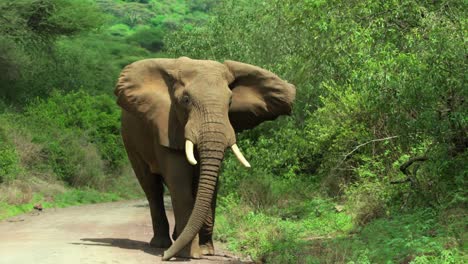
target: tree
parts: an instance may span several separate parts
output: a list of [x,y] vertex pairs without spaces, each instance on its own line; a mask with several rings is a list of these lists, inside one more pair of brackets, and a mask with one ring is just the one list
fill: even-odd
[[58,61],[54,55],[56,51],[55,45],[56,41],[63,37],[72,37],[98,28],[103,24],[105,17],[91,1],[44,0],[25,0],[11,1],[1,0],[0,5],[0,20],[5,22],[0,24],[0,50],[3,51],[0,56],[0,68],[4,69],[0,76],[0,97],[11,102],[25,99],[25,97],[39,95],[52,87],[36,87],[35,83],[43,84],[36,78],[46,78],[47,73],[41,68],[45,65],[57,65]]

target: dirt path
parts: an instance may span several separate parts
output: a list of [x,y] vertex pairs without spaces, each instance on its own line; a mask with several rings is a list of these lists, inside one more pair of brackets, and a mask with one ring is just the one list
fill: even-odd
[[[131,264],[162,263],[161,258],[163,250],[149,247],[148,242],[153,234],[150,220],[149,209],[146,201],[131,201],[90,205],[60,209],[46,209],[42,212],[36,212],[15,217],[0,222],[0,264],[79,264]],[[242,263],[236,258],[219,249],[219,244],[217,250],[217,255],[198,260],[178,259],[172,262],[182,262],[206,264],[223,263]],[[173,211],[167,211],[171,227],[173,227]]]

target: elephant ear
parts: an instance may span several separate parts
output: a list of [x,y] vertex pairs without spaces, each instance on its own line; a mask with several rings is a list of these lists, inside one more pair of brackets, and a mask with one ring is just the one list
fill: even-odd
[[170,91],[174,83],[177,73],[175,59],[148,59],[135,62],[125,67],[122,71],[116,86],[114,93],[118,97],[117,102],[123,109],[142,119],[143,122],[147,122],[155,134],[161,145],[172,148],[179,149],[183,149],[184,139],[184,130],[179,118],[177,116],[172,100]]
[[264,69],[248,64],[232,61],[225,61],[224,63],[233,75],[235,79],[229,85],[232,91],[232,102],[229,111],[229,115],[230,121],[236,132],[252,128],[264,121],[276,119],[280,115],[290,115],[292,108],[292,104],[295,98],[295,86],[280,78],[276,75]]

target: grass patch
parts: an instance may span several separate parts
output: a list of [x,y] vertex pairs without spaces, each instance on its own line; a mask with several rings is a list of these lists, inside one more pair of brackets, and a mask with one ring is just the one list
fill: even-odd
[[0,113],[0,220],[33,210],[33,204],[40,203],[46,208],[105,202],[142,197],[142,191],[127,161],[120,134],[120,110],[115,104],[114,98],[108,95],[92,95],[82,91],[66,93],[54,92],[46,99],[33,100],[20,112],[14,109],[3,109]]
[[216,238],[227,243],[229,249],[235,252],[249,256],[254,260],[269,263],[307,263],[311,261],[313,256],[309,254],[309,241],[329,236],[339,237],[344,235],[351,230],[353,226],[351,217],[343,212],[338,212],[331,200],[316,198],[309,201],[296,201],[290,203],[295,205],[286,209],[277,207],[271,208],[265,212],[255,212],[248,206],[242,205],[240,201],[232,196],[220,198],[216,223]]
[[123,195],[116,193],[101,192],[93,189],[67,189],[65,192],[57,194],[53,196],[45,196],[42,194],[34,194],[32,199],[29,202],[15,205],[16,204],[10,204],[4,201],[0,201],[0,220],[15,216],[20,214],[29,212],[33,210],[33,206],[38,203],[42,204],[43,208],[62,208],[70,206],[75,206],[79,205],[100,203],[107,202],[111,202],[133,198],[139,198],[142,196],[138,194]]
[[466,215],[461,211],[454,212],[446,211],[438,211],[434,209],[420,209],[413,212],[402,214],[395,214],[391,217],[378,219],[361,228],[348,236],[322,241],[318,241],[312,246],[332,249],[320,259],[330,262],[352,261],[355,263],[466,263],[466,245],[464,235],[466,227]]
[[[216,221],[216,238],[226,243],[229,249],[239,254],[249,256],[255,261],[263,263],[440,263],[448,264],[455,263],[466,263],[466,213],[463,209],[444,211],[433,209],[420,209],[412,212],[395,214],[391,217],[377,219],[363,226],[358,226],[345,206],[342,211],[333,201],[317,197],[289,207],[289,211],[275,207],[262,212],[256,212],[232,196],[221,198]],[[301,211],[302,215],[291,214],[296,211]]]

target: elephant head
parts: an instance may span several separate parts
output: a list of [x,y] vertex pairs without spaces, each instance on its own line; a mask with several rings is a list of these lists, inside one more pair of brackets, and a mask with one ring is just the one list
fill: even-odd
[[251,128],[266,120],[272,120],[281,115],[290,113],[295,94],[295,87],[272,73],[259,67],[234,61],[219,62],[206,60],[194,60],[184,57],[176,59],[150,59],[138,61],[125,67],[121,74],[115,90],[119,105],[127,111],[139,116],[151,126],[158,143],[169,148],[185,150],[188,162],[193,165],[197,163],[193,153],[194,144],[197,148],[200,161],[200,178],[194,208],[186,226],[175,242],[165,253],[163,259],[166,260],[172,257],[194,238],[202,226],[208,213],[214,193],[220,166],[224,156],[225,148],[231,147],[241,163],[246,166],[250,166],[237,147],[235,132]]

